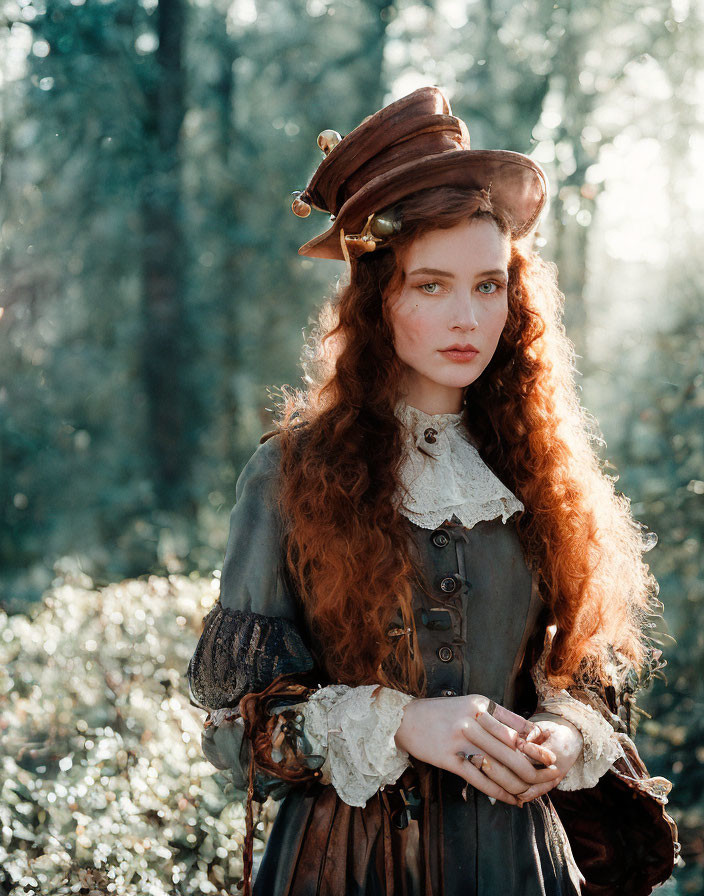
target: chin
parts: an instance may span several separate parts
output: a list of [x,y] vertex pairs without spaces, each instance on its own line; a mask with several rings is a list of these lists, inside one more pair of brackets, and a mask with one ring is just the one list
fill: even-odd
[[470,374],[466,374],[462,377],[458,376],[454,378],[439,378],[434,380],[440,385],[450,388],[465,388],[475,382],[480,374],[473,372]]

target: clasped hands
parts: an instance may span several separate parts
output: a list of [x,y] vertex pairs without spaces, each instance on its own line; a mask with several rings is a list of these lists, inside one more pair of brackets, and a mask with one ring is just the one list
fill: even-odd
[[519,806],[548,792],[561,781],[582,753],[583,739],[580,731],[571,723],[553,714],[542,712],[527,720],[480,694],[465,696],[415,699],[405,706],[402,721],[395,735],[396,745],[418,759],[455,773],[491,798]]

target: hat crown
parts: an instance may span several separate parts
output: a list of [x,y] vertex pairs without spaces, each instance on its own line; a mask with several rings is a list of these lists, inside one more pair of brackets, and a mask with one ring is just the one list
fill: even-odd
[[305,191],[313,206],[336,216],[346,201],[371,179],[393,169],[404,162],[436,153],[470,148],[469,133],[463,121],[451,115],[451,105],[438,87],[422,87],[369,116],[341,140],[319,165]]

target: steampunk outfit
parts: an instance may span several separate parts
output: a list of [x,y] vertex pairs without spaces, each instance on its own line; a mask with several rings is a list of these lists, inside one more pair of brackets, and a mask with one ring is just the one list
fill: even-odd
[[[459,414],[428,414],[403,403],[397,408],[407,446],[398,503],[431,590],[414,590],[413,602],[418,645],[426,668],[429,698],[479,693],[525,716],[544,709],[567,718],[583,731],[584,753],[556,788],[521,808],[491,799],[456,775],[418,762],[396,747],[393,737],[409,696],[388,688],[348,687],[330,682],[315,663],[316,647],[283,564],[282,522],[276,508],[280,446],[275,433],[260,444],[238,479],[218,602],[209,613],[187,672],[192,702],[210,712],[202,743],[206,757],[245,790],[252,767],[252,742],[237,708],[245,695],[264,692],[275,680],[307,681],[307,699],[273,700],[267,737],[276,739],[284,719],[292,726],[300,766],[316,768],[306,780],[295,785],[261,768],[253,774],[254,797],[282,800],[254,885],[254,896],[376,894],[490,896],[498,894],[648,893],[668,862],[672,865],[674,823],[664,811],[669,781],[649,778],[617,710],[626,691],[615,661],[612,693],[555,691],[547,684],[543,669],[551,622],[539,593],[539,574],[526,562],[514,523],[523,506],[481,459]],[[614,813],[657,832],[660,843],[618,843]],[[571,842],[558,811],[560,797],[577,841]],[[619,846],[628,846],[629,854],[616,861]],[[586,808],[589,824],[578,827]]]
[[[649,776],[630,737],[630,702],[637,684],[619,654],[612,650],[611,682],[593,688],[557,690],[549,686],[543,671],[555,625],[541,596],[541,574],[524,554],[515,523],[524,506],[483,462],[461,414],[429,414],[402,402],[395,409],[407,441],[396,504],[427,585],[413,590],[414,641],[424,663],[429,697],[441,699],[477,693],[525,717],[543,710],[564,717],[583,732],[583,754],[556,788],[520,808],[491,799],[458,776],[408,756],[393,741],[409,696],[391,688],[339,685],[322,670],[323,645],[315,643],[285,562],[285,527],[275,501],[280,487],[280,438],[267,433],[239,476],[218,600],[209,614],[187,671],[192,703],[208,711],[203,737],[204,755],[248,793],[244,888],[248,893],[252,854],[252,798],[282,800],[254,885],[254,896],[566,896],[576,893],[642,896],[671,874],[679,846],[676,827],[664,809],[671,782]],[[325,157],[291,207],[302,218],[314,208],[331,216],[328,229],[299,248],[300,255],[348,261],[384,246],[385,239],[403,228],[401,200],[418,191],[444,186],[480,191],[509,223],[512,239],[524,238],[534,227],[547,199],[547,179],[541,167],[526,155],[502,150],[471,150],[469,132],[437,87],[424,87],[374,113],[344,137],[329,129],[317,137]],[[397,618],[387,636],[407,637],[402,618]]]

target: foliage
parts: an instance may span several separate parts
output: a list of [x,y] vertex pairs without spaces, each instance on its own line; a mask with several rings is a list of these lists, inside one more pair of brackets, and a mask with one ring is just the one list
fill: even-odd
[[[203,758],[199,740],[205,713],[189,703],[184,672],[199,635],[202,618],[216,598],[219,581],[173,575],[125,581],[95,590],[85,578],[70,577],[53,587],[29,615],[0,613],[0,715],[3,734],[0,761],[0,894],[47,896],[83,892],[129,896],[188,894],[230,894],[241,875],[244,813],[241,797],[226,777]],[[258,837],[272,809],[265,805]]]

